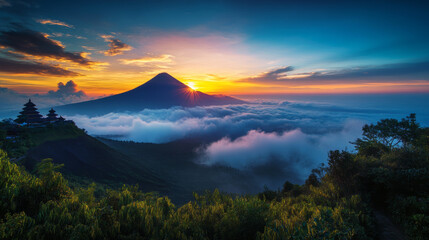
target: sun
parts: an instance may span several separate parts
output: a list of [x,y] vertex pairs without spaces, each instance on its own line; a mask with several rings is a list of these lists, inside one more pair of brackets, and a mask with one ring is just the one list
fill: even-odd
[[187,87],[188,85],[191,89],[196,90],[197,90],[197,88],[194,82],[187,82]]

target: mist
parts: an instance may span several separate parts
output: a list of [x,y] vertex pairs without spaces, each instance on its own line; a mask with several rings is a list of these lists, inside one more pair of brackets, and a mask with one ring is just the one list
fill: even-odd
[[265,178],[263,182],[267,185],[271,185],[278,186],[279,182],[284,181],[284,176],[288,176],[289,180],[296,183],[303,183],[313,169],[326,162],[328,150],[353,148],[350,141],[360,136],[363,122],[356,120],[349,120],[343,125],[343,130],[324,134],[307,134],[302,132],[301,129],[297,129],[280,133],[273,132],[269,133],[258,130],[251,130],[246,135],[233,140],[226,137],[207,146],[200,149],[202,156],[199,160],[200,164],[211,165],[222,165],[252,173]]
[[[89,134],[118,140],[161,144],[184,139],[198,139],[201,143],[195,150],[199,155],[194,161],[199,164],[207,166],[224,166],[242,171],[253,176],[256,181],[271,188],[277,188],[286,180],[296,183],[303,183],[312,169],[317,168],[322,163],[326,163],[329,150],[354,150],[350,142],[361,136],[361,129],[364,124],[375,122],[381,119],[390,117],[399,119],[404,117],[410,113],[408,108],[398,108],[394,101],[384,105],[377,105],[375,101],[369,102],[361,101],[357,104],[344,103],[344,99],[340,101],[310,101],[306,99],[263,99],[252,99],[249,104],[185,108],[175,107],[167,109],[148,109],[138,112],[112,113],[97,117],[91,117],[80,115],[66,117],[75,121],[78,126],[87,130]],[[426,119],[426,114],[417,116]]]

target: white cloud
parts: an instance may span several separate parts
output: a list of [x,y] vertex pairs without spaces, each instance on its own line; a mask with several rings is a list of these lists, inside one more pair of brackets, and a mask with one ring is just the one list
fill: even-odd
[[245,135],[251,130],[257,130],[280,133],[299,128],[306,134],[324,134],[341,131],[344,123],[349,119],[358,118],[367,120],[375,114],[377,120],[379,113],[376,112],[363,117],[364,109],[344,109],[320,104],[322,110],[316,110],[315,105],[296,103],[270,103],[218,106],[189,108],[177,107],[166,109],[146,109],[137,113],[112,113],[98,117],[76,116],[66,116],[72,119],[81,127],[86,129],[92,135],[114,135],[116,139],[140,142],[163,143],[172,141],[187,137],[193,137],[208,138],[217,140],[226,137],[234,139]]
[[202,150],[203,154],[200,160],[201,164],[212,165],[223,165],[242,170],[248,170],[269,164],[274,160],[279,171],[294,173],[296,181],[303,182],[313,168],[326,161],[328,151],[335,149],[344,149],[351,146],[350,141],[355,139],[361,135],[361,128],[363,124],[361,121],[349,120],[344,125],[341,131],[324,134],[308,134],[304,133],[299,129],[277,133],[273,132],[269,133],[256,130],[249,131],[246,135],[233,140],[229,138],[224,138],[209,145]]

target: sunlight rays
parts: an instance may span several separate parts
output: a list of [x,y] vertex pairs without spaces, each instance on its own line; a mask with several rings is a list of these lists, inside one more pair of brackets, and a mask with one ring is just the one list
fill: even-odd
[[190,87],[186,88],[183,88],[182,90],[186,97],[188,103],[192,105],[200,98],[200,93],[197,91],[196,91]]

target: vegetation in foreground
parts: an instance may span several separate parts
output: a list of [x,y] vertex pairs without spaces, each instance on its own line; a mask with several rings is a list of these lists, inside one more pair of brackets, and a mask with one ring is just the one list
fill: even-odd
[[37,167],[37,174],[33,175],[9,160],[4,151],[0,151],[0,238],[5,239],[369,239],[377,237],[372,210],[376,208],[389,214],[404,227],[407,234],[413,239],[426,239],[429,234],[429,129],[419,127],[412,115],[404,120],[384,119],[374,125],[366,125],[363,129],[363,138],[355,140],[356,152],[334,151],[329,152],[328,165],[314,170],[304,185],[300,186],[286,182],[281,191],[266,191],[256,196],[234,196],[213,191],[200,196],[195,193],[195,200],[179,207],[172,204],[168,198],[151,193],[142,193],[137,186],[125,186],[119,190],[105,190],[102,197],[94,198],[95,184],[83,188],[71,189],[50,159],[43,160]]

